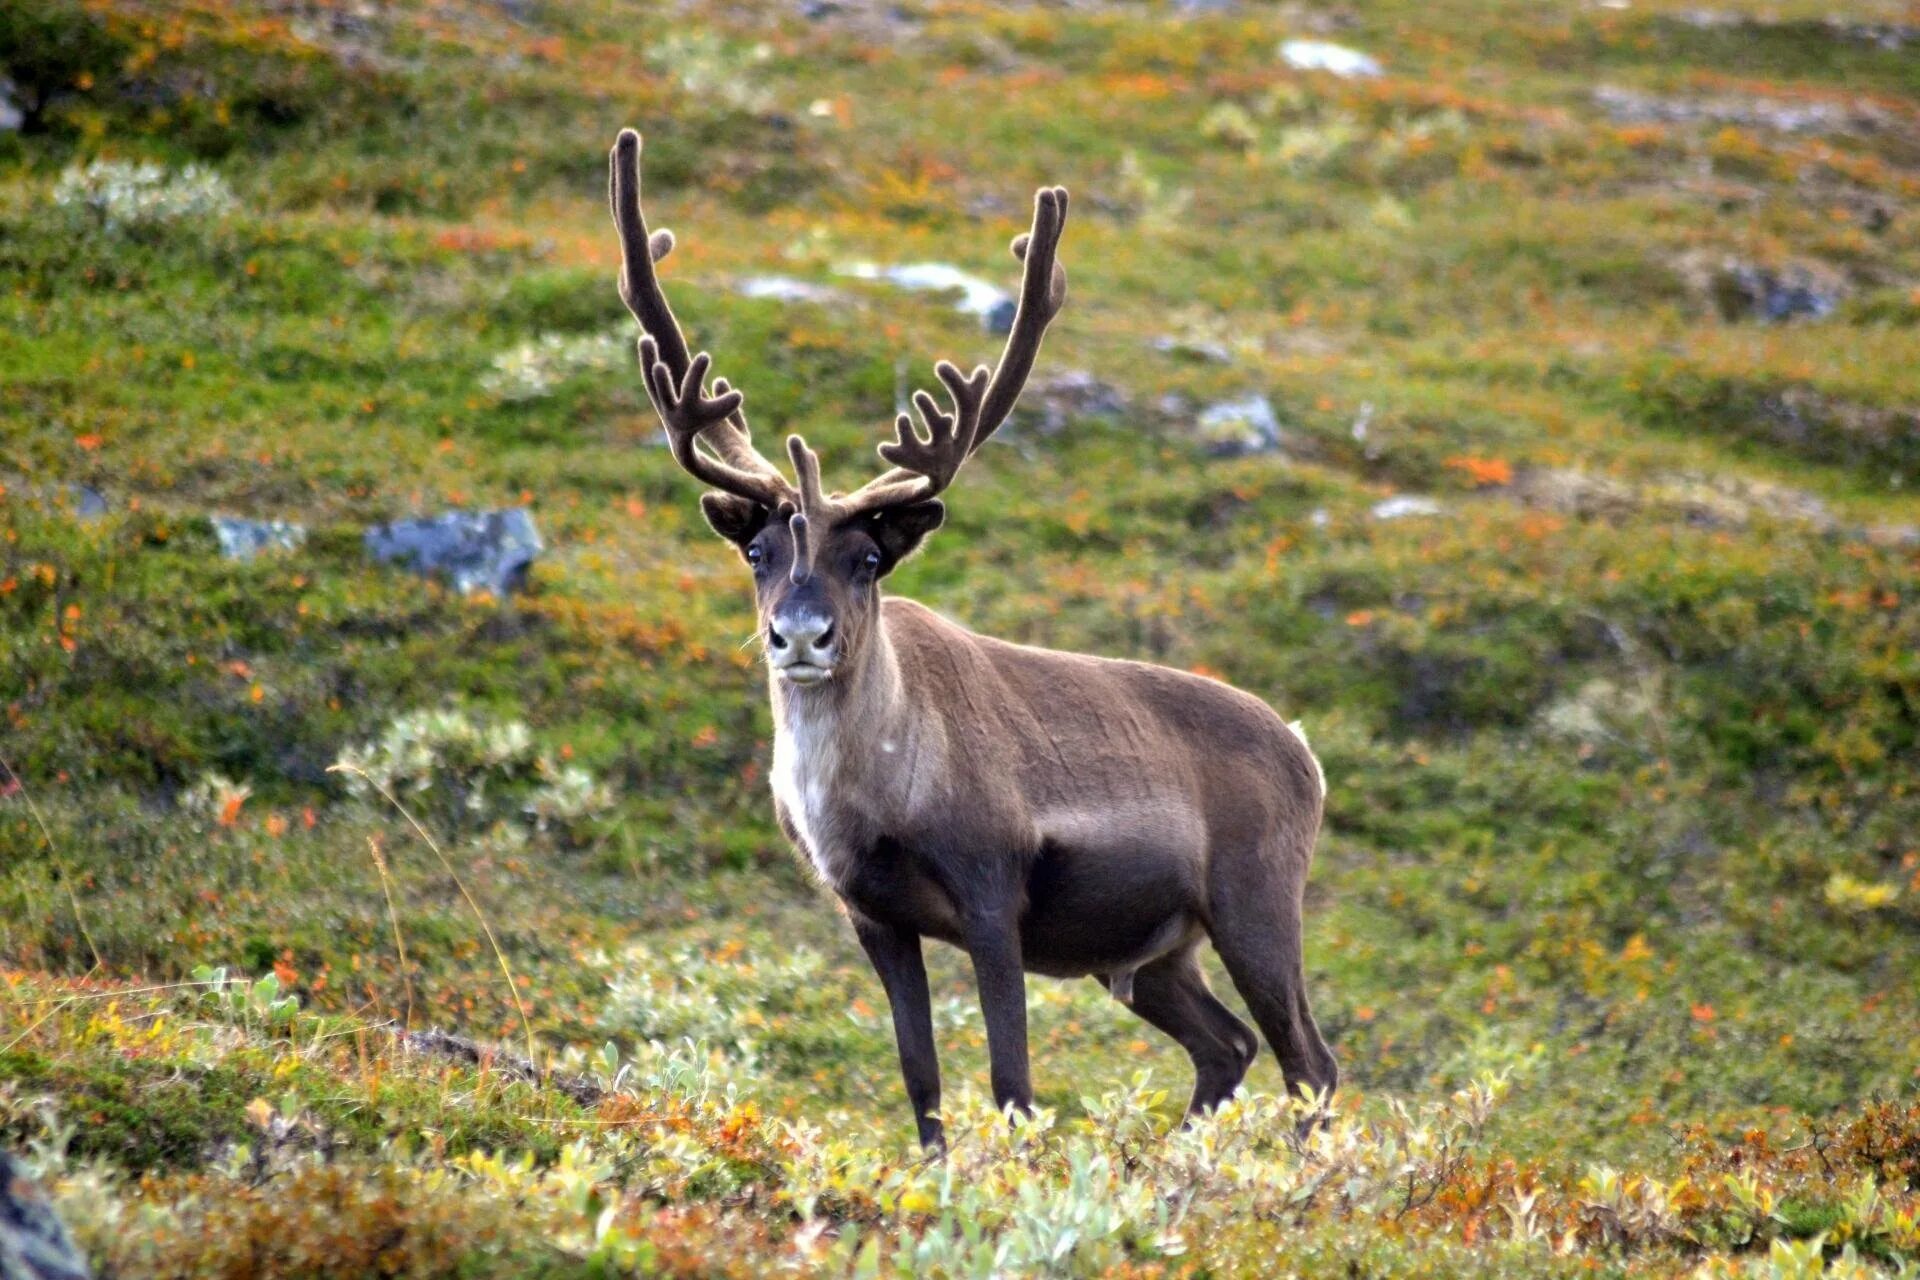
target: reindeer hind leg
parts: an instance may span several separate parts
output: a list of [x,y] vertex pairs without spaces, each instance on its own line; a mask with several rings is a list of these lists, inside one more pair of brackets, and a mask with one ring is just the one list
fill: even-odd
[[1216,860],[1210,887],[1212,909],[1211,938],[1235,986],[1278,1059],[1290,1091],[1307,1088],[1316,1094],[1328,1094],[1338,1085],[1338,1067],[1314,1020],[1309,1005],[1303,959],[1301,899],[1313,832],[1302,835],[1283,826],[1266,843],[1243,856]]
[[[1217,999],[1208,988],[1193,946],[1189,947],[1130,972],[1129,1006],[1142,1018],[1174,1039],[1188,1053],[1197,1074],[1188,1110],[1189,1115],[1214,1108],[1234,1094],[1258,1050],[1254,1033]],[[1110,977],[1108,987],[1118,995],[1120,984]]]

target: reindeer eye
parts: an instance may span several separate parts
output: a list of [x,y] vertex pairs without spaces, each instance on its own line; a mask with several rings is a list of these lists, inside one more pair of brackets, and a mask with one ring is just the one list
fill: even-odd
[[760,565],[763,559],[763,549],[757,544],[749,547],[745,554],[746,559],[749,564],[756,567]]
[[877,572],[882,562],[882,557],[878,551],[870,551],[863,557],[863,565],[869,571]]

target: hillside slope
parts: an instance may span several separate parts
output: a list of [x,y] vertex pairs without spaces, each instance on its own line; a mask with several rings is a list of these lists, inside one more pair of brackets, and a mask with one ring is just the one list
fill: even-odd
[[[1407,4],[821,4],[28,0],[0,18],[0,47],[22,128],[0,134],[0,759],[0,1142],[25,1152],[103,1275],[1092,1274],[1783,1273],[1916,1265],[1920,1240],[1920,11],[1907,4]],[[633,374],[604,199],[606,146],[623,124],[645,133],[648,212],[680,237],[663,274],[687,331],[746,392],[763,441],[802,429],[844,485],[860,480],[904,390],[999,347],[954,297],[867,278],[898,264],[944,262],[1006,289],[1033,187],[1068,185],[1070,295],[1022,408],[952,494],[950,522],[890,585],[990,634],[1212,672],[1304,721],[1331,785],[1309,907],[1309,973],[1347,1084],[1333,1130],[1295,1152],[1270,1056],[1229,1116],[1167,1138],[1188,1084],[1185,1056],[1089,983],[1030,983],[1040,1124],[1014,1133],[984,1111],[985,1044],[964,958],[935,956],[936,1016],[961,1142],[945,1165],[917,1162],[882,995],[835,910],[784,850],[765,789],[769,734],[746,574],[704,526]],[[546,544],[520,592],[468,596],[368,558],[363,531],[399,517],[527,507]],[[295,523],[304,536],[244,560],[223,556],[215,516]],[[542,1075],[399,1027],[448,1031],[558,1071]],[[1302,69],[1324,52],[1326,41],[1376,60],[1378,75]],[[328,769],[344,756],[395,791],[437,847],[362,780]]]

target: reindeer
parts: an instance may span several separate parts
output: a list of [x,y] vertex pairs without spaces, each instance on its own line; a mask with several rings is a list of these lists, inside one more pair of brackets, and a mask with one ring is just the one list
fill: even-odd
[[1302,896],[1325,799],[1325,779],[1304,738],[1257,698],[1210,679],[1153,665],[1027,647],[979,635],[909,599],[882,596],[881,583],[945,518],[941,495],[1012,410],[1067,288],[1057,254],[1069,203],[1062,187],[1038,190],[1031,229],[1010,246],[1025,271],[1011,333],[995,370],[934,366],[949,406],[922,390],[913,397],[925,434],[903,412],[879,454],[892,467],[851,494],[826,492],[817,456],[797,434],[786,440],[793,482],[753,446],[740,391],[709,375],[710,356],[691,354],[655,272],[675,243],[669,231],[648,232],[640,207],[639,134],[624,129],[611,152],[610,201],[623,252],[619,294],[641,326],[638,361],[677,463],[709,488],[700,503],[711,528],[737,547],[753,576],[776,731],[771,780],[777,818],[788,839],[840,901],[888,996],[905,1086],[924,1146],[941,1147],[940,1079],[921,940],[930,937],[962,948],[971,958],[987,1032],[993,1097],[1002,1109],[1031,1107],[1024,974],[1092,978],[1187,1050],[1196,1071],[1190,1114],[1230,1098],[1259,1052],[1254,1033],[1210,992],[1197,953],[1209,939],[1278,1058],[1289,1087],[1327,1096],[1338,1070],[1310,1012],[1302,957]]

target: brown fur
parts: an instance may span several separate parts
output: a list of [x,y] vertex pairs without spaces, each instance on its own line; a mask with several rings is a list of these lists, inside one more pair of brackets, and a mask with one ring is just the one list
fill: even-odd
[[[848,499],[821,493],[817,460],[796,437],[789,445],[800,484],[793,486],[751,448],[737,390],[703,391],[706,357],[690,357],[683,338],[648,332],[643,347],[648,385],[684,466],[724,492],[704,495],[703,510],[753,567],[777,732],[772,779],[778,817],[790,840],[842,902],[889,995],[905,1080],[924,1143],[938,1144],[940,1086],[921,940],[930,936],[967,950],[973,962],[988,1034],[994,1096],[1002,1106],[1030,1106],[1024,973],[1094,977],[1187,1050],[1197,1069],[1191,1108],[1213,1107],[1236,1089],[1258,1048],[1253,1033],[1209,992],[1196,953],[1210,939],[1294,1087],[1330,1092],[1338,1071],[1309,1011],[1302,961],[1302,896],[1321,817],[1325,781],[1304,739],[1258,699],[1212,680],[1152,665],[1025,647],[977,635],[910,600],[882,598],[880,581],[944,519],[936,495],[1011,408],[1066,284],[1053,255],[1065,217],[1066,193],[1052,188],[1036,200],[1035,232],[1015,244],[1027,267],[1022,314],[992,382],[942,367],[955,413],[921,403],[926,441],[904,423],[886,455],[898,467]],[[665,232],[649,237],[638,213],[637,136],[626,133],[614,153],[613,202],[629,259],[621,290],[643,325],[672,323],[650,266]]]

